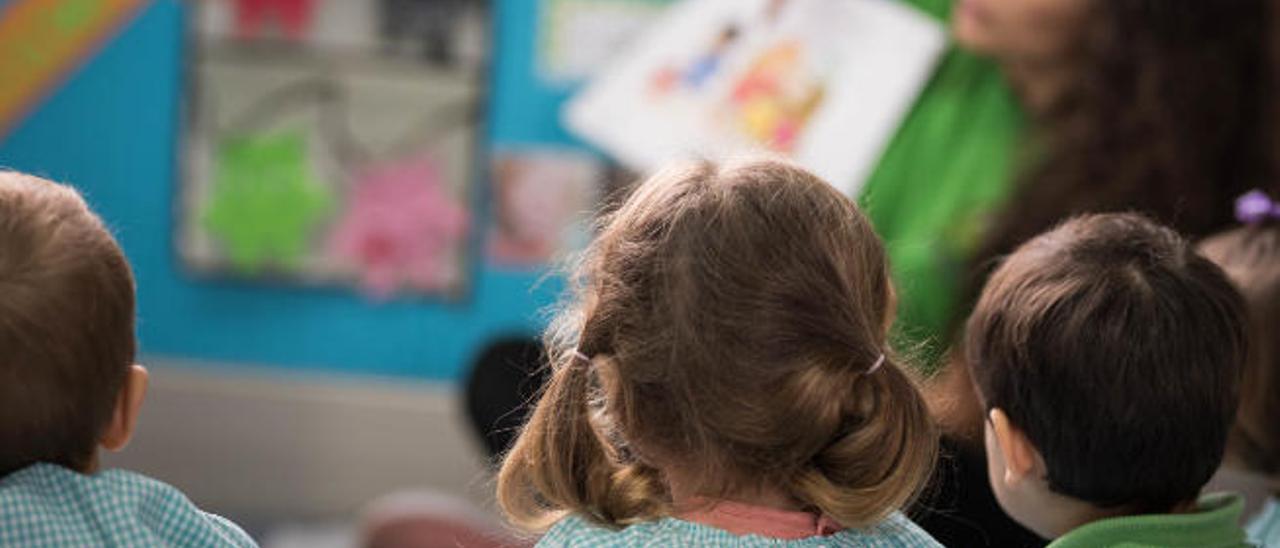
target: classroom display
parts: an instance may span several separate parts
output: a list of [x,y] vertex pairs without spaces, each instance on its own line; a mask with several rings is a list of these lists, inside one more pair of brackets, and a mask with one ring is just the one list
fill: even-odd
[[540,0],[539,5],[539,25],[537,70],[542,80],[551,85],[568,85],[577,83],[593,75],[605,66],[638,35],[642,34],[672,4],[674,0]]
[[565,109],[567,127],[636,170],[650,170],[673,159],[691,156],[724,156],[747,152],[766,152],[791,157],[851,195],[855,194],[931,73],[945,46],[945,31],[939,23],[901,3],[878,0],[688,0],[669,9],[629,51],[596,77]]
[[486,240],[486,253],[490,264],[503,267],[539,267],[554,263],[585,247],[592,235],[591,226],[594,211],[601,200],[608,176],[608,166],[596,155],[567,148],[539,146],[498,150],[493,155],[490,172],[492,208],[490,228]]
[[311,285],[353,285],[379,300],[400,294],[460,295],[466,288],[473,223],[483,78],[488,56],[488,3],[477,0],[383,0],[375,3],[340,0],[208,0],[195,4],[188,102],[189,119],[181,203],[182,223],[178,249],[185,264],[194,272],[256,280],[266,279]]

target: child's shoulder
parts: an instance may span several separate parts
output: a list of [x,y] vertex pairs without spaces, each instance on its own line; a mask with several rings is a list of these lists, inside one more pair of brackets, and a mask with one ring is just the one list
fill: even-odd
[[861,537],[858,546],[907,548],[924,547],[939,547],[943,546],[918,525],[899,512],[895,512],[887,518],[876,525],[867,529],[859,531]]
[[1249,538],[1260,546],[1280,546],[1280,498],[1274,497],[1268,500],[1262,512],[1252,519],[1248,527]]
[[242,547],[256,546],[252,539],[233,523],[221,517],[201,511],[179,490],[160,481],[138,474],[121,470],[110,470],[92,474],[83,474],[52,464],[37,464],[12,473],[0,480],[0,546],[131,545],[229,546]]
[[916,525],[898,512],[876,525],[865,529],[848,529],[832,535],[795,540],[781,540],[752,535],[738,536],[716,528],[677,519],[669,518],[633,525],[619,530],[610,529],[593,523],[579,516],[569,516],[559,521],[538,543],[539,547],[589,548],[606,547],[694,546],[771,547],[834,547],[855,546],[877,548],[932,548],[942,546]]

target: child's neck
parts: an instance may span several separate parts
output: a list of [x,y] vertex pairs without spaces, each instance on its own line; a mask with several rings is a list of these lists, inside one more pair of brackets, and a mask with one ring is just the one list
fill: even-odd
[[678,474],[665,474],[672,497],[676,518],[729,532],[734,535],[756,535],[768,538],[790,540],[835,534],[844,529],[840,524],[797,501],[781,489],[763,487],[726,494],[701,493],[692,486],[699,485]]
[[1102,509],[1081,501],[1072,501],[1072,504],[1062,504],[1042,507],[1046,513],[1045,522],[1045,530],[1036,532],[1050,539],[1059,537],[1087,524],[1105,519],[1123,516],[1126,512],[1114,509]]
[[804,509],[800,503],[780,489],[772,487],[763,487],[719,495],[700,492],[694,487],[700,483],[691,479],[690,475],[676,470],[665,469],[664,476],[671,494],[673,503],[677,509],[696,504],[700,501],[715,500],[726,500],[748,505],[790,511],[800,511]]
[[[1054,494],[1056,500],[1041,507],[1045,513],[1043,517],[1044,531],[1036,531],[1047,538],[1054,539],[1093,522],[1113,518],[1144,514],[1129,507],[1101,508],[1085,501]],[[1180,514],[1196,512],[1197,504],[1194,499],[1179,504],[1164,512],[1158,512],[1165,514]]]

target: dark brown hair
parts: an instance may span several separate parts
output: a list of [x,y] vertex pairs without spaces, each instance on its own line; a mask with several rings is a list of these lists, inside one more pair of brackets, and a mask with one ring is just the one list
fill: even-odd
[[879,371],[867,373],[888,348],[886,339],[893,299],[883,246],[864,217],[850,200],[810,173],[782,162],[760,162],[722,167],[707,163],[664,171],[645,182],[609,217],[577,267],[573,294],[547,336],[552,371],[549,382],[503,466],[498,479],[498,501],[513,522],[529,529],[542,529],[569,512],[614,527],[669,515],[672,495],[659,470],[660,463],[675,464],[701,483],[684,487],[713,499],[773,488],[849,526],[873,523],[912,500],[928,475],[936,454],[936,433],[912,376],[890,358]]
[[1041,453],[1048,468],[1048,485],[1056,492],[1103,507],[1123,507],[1139,513],[1164,512],[1194,498],[1220,465],[1226,440],[1236,410],[1240,372],[1246,353],[1244,302],[1222,272],[1174,232],[1133,213],[1078,217],[1026,243],[1007,259],[990,280],[968,324],[967,360],[986,409],[1001,408]]
[[1214,237],[1204,242],[1201,247],[1203,253],[1223,268],[1242,293],[1248,306],[1250,315],[1250,351],[1243,378],[1239,413],[1228,446],[1228,451],[1249,469],[1271,476],[1280,476],[1280,337],[1276,334],[1280,326],[1280,224],[1273,221],[1266,224],[1238,228]]
[[133,278],[120,248],[98,218],[72,188],[24,174],[0,171],[0,477],[39,461],[53,463],[84,471],[93,461],[101,434],[111,419],[123,381],[135,355]]
[[[1012,196],[996,220],[975,260],[980,273],[991,266],[991,260],[1012,251],[1018,244],[1076,214],[1123,211],[1139,211],[1189,236],[1204,236],[1231,226],[1231,202],[1247,189],[1272,180],[1277,175],[1271,160],[1277,143],[1272,132],[1276,122],[1270,60],[1270,1],[1264,0],[1090,0],[1088,16],[1064,62],[1066,89],[1037,117],[1038,147]],[[981,287],[981,275],[973,286]]]

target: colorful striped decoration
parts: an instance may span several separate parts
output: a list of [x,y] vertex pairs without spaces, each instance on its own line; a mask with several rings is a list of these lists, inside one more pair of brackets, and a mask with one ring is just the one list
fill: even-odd
[[0,140],[13,129],[19,121],[78,67],[109,37],[145,4],[146,0],[10,0],[0,11],[0,102]]

